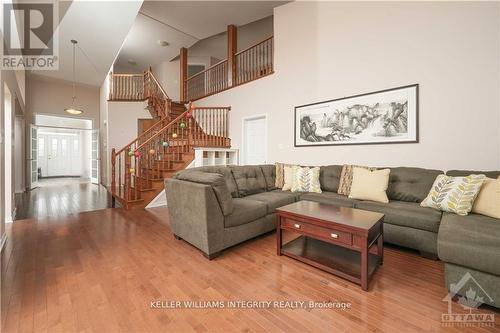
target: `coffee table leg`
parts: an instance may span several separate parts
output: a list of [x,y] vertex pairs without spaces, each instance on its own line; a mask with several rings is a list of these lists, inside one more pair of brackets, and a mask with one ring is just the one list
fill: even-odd
[[363,242],[361,249],[361,265],[360,270],[361,286],[362,290],[367,291],[368,289],[368,243],[367,239],[364,239]]
[[281,255],[282,239],[281,219],[281,218],[279,215],[277,218],[277,255],[279,256]]
[[379,258],[379,261],[380,265],[383,265],[384,254],[383,245],[383,224],[381,224],[380,229],[380,235],[378,239],[377,244],[378,250],[377,250]]

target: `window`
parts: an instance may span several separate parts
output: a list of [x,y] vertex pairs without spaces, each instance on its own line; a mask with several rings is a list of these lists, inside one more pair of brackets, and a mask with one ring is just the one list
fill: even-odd
[[43,138],[39,138],[38,141],[38,156],[40,157],[44,157],[45,147],[45,139]]
[[63,157],[64,157],[68,156],[67,151],[67,139],[61,139],[61,152]]
[[53,138],[51,142],[51,152],[52,158],[57,156],[58,144],[58,140],[55,138]]
[[73,148],[74,152],[78,152],[79,148],[79,140],[75,139],[74,141],[73,139]]

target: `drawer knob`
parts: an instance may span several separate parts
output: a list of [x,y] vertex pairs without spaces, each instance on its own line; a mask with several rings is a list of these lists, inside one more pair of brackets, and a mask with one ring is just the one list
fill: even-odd
[[294,227],[298,229],[300,229],[301,225],[299,224],[294,224]]
[[331,232],[331,237],[335,239],[337,239],[339,237],[338,234],[332,233]]

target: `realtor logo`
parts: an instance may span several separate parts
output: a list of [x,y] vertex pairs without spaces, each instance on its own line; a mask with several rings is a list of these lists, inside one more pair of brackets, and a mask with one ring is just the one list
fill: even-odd
[[[448,302],[448,312],[442,314],[442,326],[473,327],[495,327],[495,318],[493,313],[481,313],[475,310],[484,303],[492,303],[493,299],[488,294],[471,274],[468,271],[457,284],[450,284],[450,291],[443,301]],[[452,306],[454,304],[454,300],[459,304],[463,311],[453,311]]]
[[44,1],[45,2],[19,3],[4,3],[2,6],[2,18],[3,40],[0,45],[1,49],[1,69],[24,70],[22,69],[35,70],[56,70],[58,66],[57,56],[56,52],[58,49],[58,39],[56,33],[56,25],[58,21],[57,8],[57,3]]

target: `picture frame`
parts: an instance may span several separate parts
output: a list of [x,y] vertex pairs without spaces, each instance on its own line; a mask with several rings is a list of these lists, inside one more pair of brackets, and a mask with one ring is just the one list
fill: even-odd
[[302,105],[295,107],[294,124],[294,147],[300,147],[346,145],[385,144],[404,143],[419,143],[419,84],[408,85],[325,101]]

